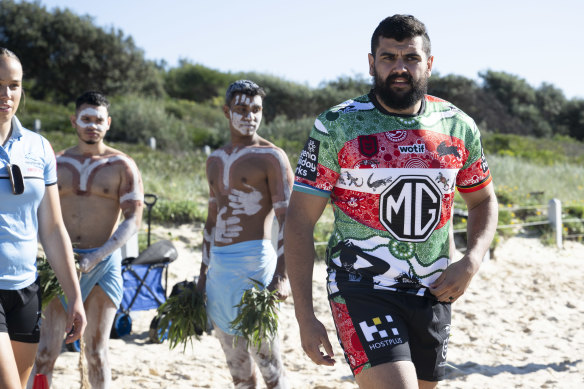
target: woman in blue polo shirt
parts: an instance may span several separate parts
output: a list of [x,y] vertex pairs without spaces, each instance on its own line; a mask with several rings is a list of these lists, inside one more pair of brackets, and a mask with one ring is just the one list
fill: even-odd
[[41,300],[36,270],[36,259],[38,247],[37,236],[43,246],[47,259],[61,284],[69,302],[67,329],[67,342],[72,342],[80,338],[86,325],[85,315],[75,269],[71,242],[62,220],[57,183],[55,156],[49,142],[41,136],[22,127],[15,115],[22,96],[22,66],[17,56],[9,50],[0,47],[0,388],[12,389],[25,388],[35,357],[40,335]]

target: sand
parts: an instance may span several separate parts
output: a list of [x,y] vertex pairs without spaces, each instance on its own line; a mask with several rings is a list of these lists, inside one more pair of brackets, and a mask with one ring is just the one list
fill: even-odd
[[[584,288],[581,283],[584,272],[584,245],[567,241],[563,249],[544,246],[535,238],[515,237],[503,242],[495,252],[495,257],[484,263],[468,290],[453,306],[451,338],[448,353],[448,378],[439,388],[584,388]],[[112,388],[233,388],[220,345],[214,336],[206,334],[183,351],[182,346],[170,351],[167,342],[155,345],[149,341],[148,331],[156,310],[132,312],[132,332],[122,339],[110,339],[110,363],[112,367]],[[328,329],[337,362],[334,367],[315,366],[301,350],[298,326],[294,316],[292,298],[282,304],[280,318],[283,358],[292,388],[333,389],[358,388],[337,342],[324,287],[325,264],[316,263],[313,284],[316,314]],[[198,273],[201,258],[200,247],[202,236],[199,226],[182,225],[169,227],[153,226],[153,241],[170,238],[179,252],[178,259],[169,265],[169,290],[176,282],[193,279]],[[78,353],[64,351],[57,362],[54,373],[53,389],[79,388]]]

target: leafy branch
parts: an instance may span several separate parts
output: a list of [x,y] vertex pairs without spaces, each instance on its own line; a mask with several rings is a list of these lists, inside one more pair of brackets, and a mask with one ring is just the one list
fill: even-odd
[[240,303],[236,307],[240,309],[237,316],[231,323],[231,328],[239,333],[233,340],[235,345],[240,337],[246,341],[248,346],[251,345],[259,349],[263,340],[268,339],[273,339],[276,335],[278,327],[278,304],[280,301],[276,296],[276,291],[268,291],[260,281],[251,279],[253,286],[243,293]]
[[184,344],[183,351],[185,351],[188,342],[192,343],[192,336],[198,340],[207,326],[207,316],[205,306],[204,296],[196,290],[196,284],[193,282],[184,282],[177,285],[176,293],[173,287],[173,292],[163,304],[158,307],[157,312],[157,317],[159,320],[159,328],[163,329],[159,333],[159,339],[162,341],[165,335],[166,329],[169,343],[169,348],[173,349],[180,343]]

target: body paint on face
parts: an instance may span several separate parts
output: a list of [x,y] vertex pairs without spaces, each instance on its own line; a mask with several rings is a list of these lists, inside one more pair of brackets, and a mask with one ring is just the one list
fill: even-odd
[[[107,119],[108,115],[105,113],[93,107],[89,107],[84,109],[78,113],[76,123],[79,127],[84,129],[91,128],[101,132],[107,130]],[[81,119],[85,116],[92,116],[102,120],[101,124],[97,124],[92,122],[85,122]]]
[[258,95],[254,96],[250,96],[243,94],[239,94],[234,97],[233,106],[229,109],[230,120],[233,127],[235,129],[243,135],[248,136],[253,135],[259,127],[262,119],[262,97]]

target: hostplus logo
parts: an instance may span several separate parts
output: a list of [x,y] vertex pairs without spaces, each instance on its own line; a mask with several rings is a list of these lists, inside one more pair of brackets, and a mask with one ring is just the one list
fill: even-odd
[[[393,319],[389,314],[384,317],[385,321],[385,324],[379,316],[372,319],[372,326],[366,321],[361,321],[359,325],[363,335],[369,344],[368,345],[371,350],[377,349],[397,344],[403,343],[402,339],[399,335],[398,328],[392,327]],[[388,330],[393,335],[390,337]]]

